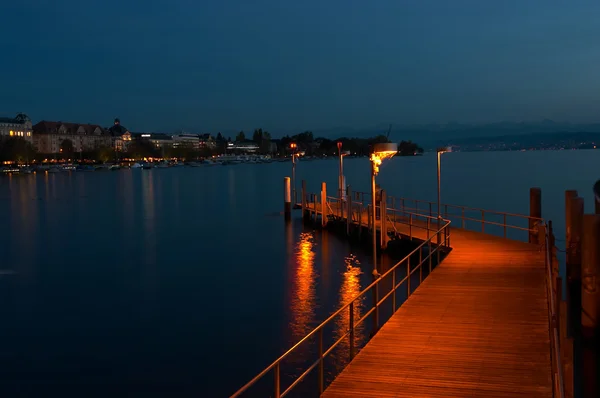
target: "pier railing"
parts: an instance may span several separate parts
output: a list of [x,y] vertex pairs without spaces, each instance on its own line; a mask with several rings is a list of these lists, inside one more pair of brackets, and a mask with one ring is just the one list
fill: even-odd
[[[561,280],[558,276],[558,264],[554,253],[555,247],[551,223],[539,218],[526,215],[495,211],[458,205],[440,204],[440,215],[445,219],[453,220],[455,227],[460,227],[464,229],[475,229],[481,232],[500,235],[505,238],[509,237],[508,231],[521,231],[527,233],[529,237],[536,236],[536,240],[540,245],[540,250],[544,250],[549,329],[549,335],[551,350],[553,389],[554,397],[565,398],[565,390],[562,347],[561,342],[565,337],[560,335],[559,315],[560,313],[559,304],[562,299],[561,294]],[[409,212],[413,214],[423,214],[438,217],[437,202],[405,198],[387,197],[387,204],[393,208],[397,208],[402,212]],[[352,192],[354,203],[368,203],[372,200],[369,192]],[[498,227],[494,230],[486,229],[486,225]]]
[[[448,246],[450,235],[450,221],[442,219],[440,229],[435,229],[426,240],[405,257],[381,275],[355,297],[339,309],[235,393],[230,397],[234,398],[242,396],[261,380],[267,377],[271,377],[273,382],[272,397],[278,398],[286,396],[315,370],[318,374],[318,385],[315,392],[322,393],[325,387],[325,360],[343,341],[348,340],[349,348],[349,361],[355,356],[355,330],[369,318],[373,320],[373,327],[376,331],[379,326],[379,313],[382,305],[388,305],[391,300],[392,316],[400,306],[399,297],[402,293],[400,289],[406,289],[406,300],[412,293],[417,288],[411,285],[411,278],[416,282],[417,272],[419,282],[418,287],[423,280],[423,268],[427,267],[429,274],[433,268],[434,256]],[[282,362],[296,352],[306,343],[313,343],[316,337],[318,356],[308,367],[287,386],[282,386],[281,367]],[[341,318],[348,318],[347,327],[340,337],[333,337],[333,344],[325,345],[324,331],[326,327],[337,321]],[[361,315],[355,308],[357,302],[363,300],[369,294],[373,299],[373,304],[367,312]],[[390,287],[388,292],[382,287],[384,283]],[[439,240],[440,244],[435,243]]]
[[[544,223],[543,219],[521,214],[510,213],[466,206],[440,203],[439,217],[452,221],[454,227],[479,231],[509,238],[510,233],[519,232],[523,233],[519,240],[528,240],[524,238],[530,234],[537,234],[538,227]],[[387,196],[386,200],[388,207],[403,212],[438,217],[437,202],[424,200],[401,197]],[[366,204],[371,203],[371,194],[367,192],[353,191],[351,193],[353,202]]]
[[543,224],[544,245],[546,273],[546,285],[548,301],[549,334],[551,346],[552,370],[554,397],[565,398],[565,392],[564,382],[563,359],[560,345],[561,341],[559,333],[559,317],[560,309],[559,304],[562,298],[558,296],[562,289],[557,285],[562,282],[558,275],[558,265],[554,256],[554,240],[551,222],[547,224]]
[[[400,209],[392,207],[388,204],[382,213],[380,204],[376,208],[377,217],[385,216],[385,221],[384,225],[394,230],[398,234],[395,223],[402,224],[408,226],[408,236],[413,239],[413,231],[421,230],[425,231],[427,239],[441,227],[443,221],[434,216],[412,212],[408,209]],[[373,227],[372,212],[372,204],[368,203],[356,202],[342,200],[337,197],[328,196],[325,216],[332,216],[340,220],[348,219],[352,223],[362,227],[368,227],[371,231]],[[307,205],[312,205],[312,209],[320,207],[318,203],[307,201]],[[309,195],[312,201],[316,201],[316,195]]]

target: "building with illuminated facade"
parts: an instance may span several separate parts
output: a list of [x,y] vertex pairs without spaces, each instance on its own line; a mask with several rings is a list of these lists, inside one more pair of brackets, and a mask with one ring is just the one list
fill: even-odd
[[112,138],[112,144],[115,150],[121,152],[127,151],[128,147],[132,140],[132,136],[128,129],[120,124],[120,119],[115,118],[113,126],[107,129]]
[[29,142],[33,143],[32,130],[32,125],[31,121],[27,115],[23,113],[18,113],[15,118],[0,117],[0,139],[3,139],[11,137],[20,137],[24,139]]
[[98,125],[48,121],[42,121],[33,126],[33,143],[39,153],[59,153],[63,141],[68,140],[72,142],[74,152],[80,152],[91,151],[101,147],[112,146],[112,137],[107,131]]

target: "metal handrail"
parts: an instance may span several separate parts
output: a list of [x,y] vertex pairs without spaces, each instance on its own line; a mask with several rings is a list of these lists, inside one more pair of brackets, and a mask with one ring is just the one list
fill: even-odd
[[[442,247],[448,247],[450,235],[449,231],[451,222],[443,219],[443,225],[411,252],[368,286],[349,302],[336,311],[266,368],[232,395],[231,398],[235,398],[240,396],[273,369],[274,373],[274,385],[273,394],[275,398],[284,397],[315,368],[319,366],[319,394],[324,391],[324,358],[342,341],[350,335],[350,355],[353,356],[353,344],[354,328],[359,325],[372,314],[377,318],[380,305],[391,296],[393,305],[392,314],[396,313],[396,291],[403,283],[407,282],[407,298],[411,296],[410,276],[419,268],[422,282],[422,265],[429,262],[429,269],[431,273],[433,254],[440,251]],[[280,377],[280,363],[305,342],[317,334],[319,335],[319,358],[308,367],[288,388],[281,392]],[[338,316],[348,309],[350,310],[349,330],[333,343],[327,350],[323,350],[323,329]],[[354,322],[354,303],[373,289],[374,290],[375,300],[375,305],[356,322]],[[380,282],[392,274],[392,289],[382,298],[378,299],[378,289]],[[406,262],[407,269],[406,276],[400,281],[396,283],[396,271]],[[410,257],[419,253],[420,263],[411,271]],[[427,257],[423,258],[422,253],[425,247],[429,248]],[[432,240],[436,235],[440,237],[439,244],[435,244]]]
[[553,369],[552,369],[554,397],[564,398],[564,378],[560,345],[557,308],[556,301],[561,299],[556,297],[557,294],[554,288],[554,278],[552,272],[552,260],[553,256],[550,237],[551,231],[548,224],[543,224],[545,238],[544,242],[545,250],[546,284],[548,299],[548,315],[550,327],[549,330],[549,335],[552,348],[551,352]]
[[[440,215],[445,219],[460,219],[462,222],[461,228],[466,228],[465,221],[470,221],[480,223],[482,232],[485,232],[485,225],[490,225],[504,228],[504,238],[508,236],[507,229],[530,232],[531,233],[537,231],[536,225],[543,223],[544,219],[521,214],[511,213],[459,205],[445,204],[440,205]],[[427,214],[430,216],[438,216],[437,211],[437,202],[417,199],[389,196],[388,194],[387,201],[394,209],[401,203],[401,210],[419,214]],[[352,191],[353,199],[357,203],[365,203],[371,195],[370,192]],[[531,227],[525,228],[508,222],[508,217],[521,219],[530,223]],[[502,222],[486,219],[485,215],[500,216],[503,218]],[[480,218],[470,217],[464,213],[480,213]],[[447,209],[459,209],[461,213],[449,212]],[[419,203],[427,204],[426,209],[419,208]],[[415,203],[415,207],[407,206],[407,203]]]

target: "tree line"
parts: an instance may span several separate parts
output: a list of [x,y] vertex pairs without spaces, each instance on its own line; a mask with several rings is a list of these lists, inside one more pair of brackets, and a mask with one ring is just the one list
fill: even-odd
[[[228,143],[232,142],[231,138],[226,138],[219,132],[216,137],[214,147],[204,147],[198,148],[191,144],[178,142],[176,146],[168,145],[157,147],[146,138],[135,138],[128,145],[126,151],[115,152],[114,147],[100,147],[91,151],[75,152],[73,142],[67,138],[60,143],[60,154],[38,154],[32,144],[20,137],[12,137],[0,141],[0,161],[8,161],[27,162],[33,160],[42,160],[48,157],[71,159],[78,158],[103,162],[124,158],[132,158],[137,159],[155,157],[190,159],[196,159],[228,153]],[[236,142],[252,142],[258,145],[258,153],[283,156],[288,155],[292,152],[291,144],[296,143],[295,151],[302,151],[308,156],[330,156],[338,154],[337,143],[342,142],[342,150],[347,151],[354,155],[364,156],[369,154],[373,144],[391,142],[384,134],[369,138],[341,137],[335,140],[323,137],[314,138],[313,132],[307,131],[291,136],[287,135],[279,139],[273,139],[268,131],[259,128],[254,130],[250,140],[242,130],[235,137]],[[422,153],[423,149],[416,144],[409,140],[399,142],[398,148],[400,156],[410,156]]]

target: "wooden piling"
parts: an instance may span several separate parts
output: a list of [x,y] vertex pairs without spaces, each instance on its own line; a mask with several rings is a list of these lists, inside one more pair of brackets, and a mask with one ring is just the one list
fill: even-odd
[[321,209],[322,213],[321,216],[322,223],[322,227],[325,227],[327,223],[327,196],[326,183],[322,181],[321,194]]
[[291,220],[291,193],[290,189],[291,189],[290,177],[284,177],[284,212],[285,220],[287,221]]
[[566,253],[566,299],[569,313],[568,324],[569,336],[574,336],[580,328],[581,320],[581,284],[582,244],[584,203],[582,198],[573,195],[577,191],[567,191],[565,198],[566,210],[566,237],[565,241]]
[[557,321],[559,329],[559,341],[560,353],[562,361],[563,379],[565,398],[573,398],[574,396],[573,354],[573,338],[568,337],[567,328],[567,323],[568,315],[567,304],[563,297],[563,280],[559,277],[557,280],[557,292],[556,297],[558,309],[557,310]]
[[387,196],[385,190],[381,190],[379,208],[380,206],[380,224],[381,228],[380,233],[380,245],[381,249],[386,249],[388,241],[387,228]]
[[301,201],[302,215],[304,219],[310,218],[307,216],[306,207],[306,181],[304,180],[302,180],[301,191]]
[[583,218],[582,261],[581,296],[581,325],[583,353],[583,364],[582,368],[583,384],[583,397],[599,397],[597,374],[599,373],[597,351],[599,347],[598,342],[600,335],[600,250],[600,215],[585,214]]
[[541,188],[533,187],[535,188],[530,188],[530,209],[529,230],[529,243],[538,244],[540,243],[537,231],[532,231],[539,226],[542,215],[542,199]]
[[346,233],[349,237],[350,233],[350,228],[352,217],[352,196],[351,187],[349,184],[347,187],[347,196],[346,194],[347,201],[346,222]]

